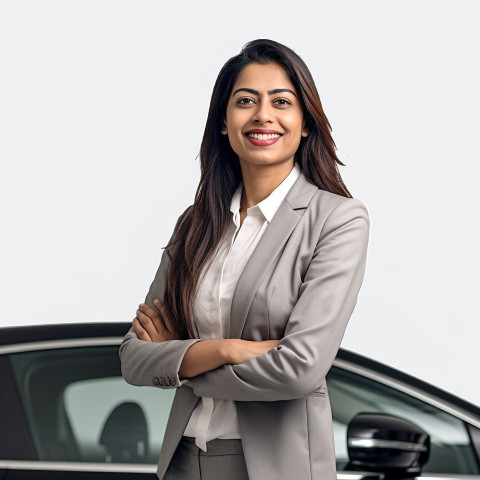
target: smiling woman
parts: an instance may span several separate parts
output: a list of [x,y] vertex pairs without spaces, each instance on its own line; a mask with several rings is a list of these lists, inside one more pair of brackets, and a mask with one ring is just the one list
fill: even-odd
[[340,176],[334,142],[312,76],[302,59],[289,48],[270,40],[254,40],[224,64],[214,87],[200,154],[201,177],[194,203],[179,219],[149,291],[120,347],[123,377],[131,384],[177,389],[163,443],[157,473],[160,479],[235,479],[265,480],[283,478],[335,480],[336,474],[332,420],[326,380],[357,299],[364,275],[370,220],[364,203],[351,197]]
[[233,87],[234,91],[228,102],[225,121],[221,132],[228,136],[232,148],[238,156],[243,177],[250,172],[255,175],[257,165],[267,166],[274,165],[276,169],[282,163],[286,173],[291,170],[295,153],[298,149],[301,138],[309,135],[304,123],[302,106],[293,86],[284,69],[277,63],[272,62],[265,64],[253,63],[245,67],[239,75]]

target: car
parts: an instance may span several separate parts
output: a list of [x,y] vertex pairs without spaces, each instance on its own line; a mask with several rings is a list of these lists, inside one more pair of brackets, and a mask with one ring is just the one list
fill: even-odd
[[[118,347],[130,323],[111,323],[46,325],[0,328],[0,480],[37,479],[155,479],[156,466],[174,390],[127,385],[121,375]],[[339,480],[378,480],[391,478],[480,479],[480,408],[411,376],[355,353],[341,349],[326,380],[331,403]]]

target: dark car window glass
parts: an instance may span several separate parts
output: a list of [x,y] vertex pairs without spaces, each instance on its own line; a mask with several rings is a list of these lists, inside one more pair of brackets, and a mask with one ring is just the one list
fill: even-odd
[[431,451],[429,460],[424,468],[423,473],[442,473],[475,474],[480,473],[469,437],[464,422],[453,416],[441,410],[411,396],[375,381],[333,366],[327,377],[328,390],[332,408],[337,459],[337,469],[342,470],[348,462],[347,444],[346,440],[348,423],[357,414],[361,412],[381,412],[404,418],[424,429],[431,436]]
[[175,391],[155,388],[141,388],[128,385],[121,376],[118,354],[118,346],[108,346],[49,350],[19,353],[10,356],[17,383],[24,405],[39,459],[47,461],[103,462],[157,464],[158,457],[171,404]]
[[[141,463],[157,463],[171,405],[175,391],[174,389],[160,391],[155,388],[146,388],[142,389],[128,384],[119,376],[115,377],[87,380],[75,382],[67,386],[64,392],[64,405],[73,430],[73,434],[81,451],[81,457],[90,461],[118,461],[133,462],[133,456]],[[125,457],[116,459],[112,451],[108,451],[108,440],[104,437],[102,445],[102,435],[108,427],[107,422],[109,418],[113,436],[120,435],[131,436],[139,426],[134,423],[133,427],[129,426],[129,407],[136,406],[139,413],[144,415],[146,426],[146,430],[144,434],[146,441],[142,439],[141,433],[132,447],[134,455],[127,453]],[[121,409],[126,407],[125,418],[121,418]],[[118,424],[113,423],[119,411]],[[111,450],[115,450],[115,445],[111,445]]]

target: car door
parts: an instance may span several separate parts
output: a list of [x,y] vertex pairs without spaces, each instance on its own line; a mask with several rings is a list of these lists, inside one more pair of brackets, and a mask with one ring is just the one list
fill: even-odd
[[[37,479],[103,479],[156,478],[155,471],[174,391],[128,385],[121,376],[118,349],[121,338],[62,340],[0,348],[0,376],[2,383],[0,422],[4,427],[0,436],[0,480]],[[379,380],[372,372],[345,361],[337,360],[327,379],[332,409],[339,480],[380,480],[379,474],[346,471],[348,460],[346,431],[349,422],[358,413],[366,411],[387,413],[405,418],[425,429],[432,438],[431,454],[422,478],[450,475],[444,478],[480,479],[478,456],[472,441],[475,427],[457,416],[393,386]]]

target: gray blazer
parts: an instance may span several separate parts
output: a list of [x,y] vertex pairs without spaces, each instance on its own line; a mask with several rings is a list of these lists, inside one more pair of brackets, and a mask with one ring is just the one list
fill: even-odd
[[[197,339],[150,343],[139,340],[132,328],[126,335],[120,348],[123,378],[134,385],[177,389],[170,415],[160,456],[157,474],[162,480],[198,399],[203,396],[235,401],[247,468],[250,480],[335,480],[336,472],[331,410],[325,378],[337,353],[348,321],[355,306],[365,271],[370,222],[366,207],[360,200],[329,193],[313,185],[301,174],[280,206],[253,253],[239,279],[232,301],[230,337],[251,340],[282,339],[277,347],[240,365],[227,365],[195,377],[194,389],[179,385],[178,371],[184,353]],[[167,247],[145,301],[152,307],[155,296],[163,301],[170,255]]]

